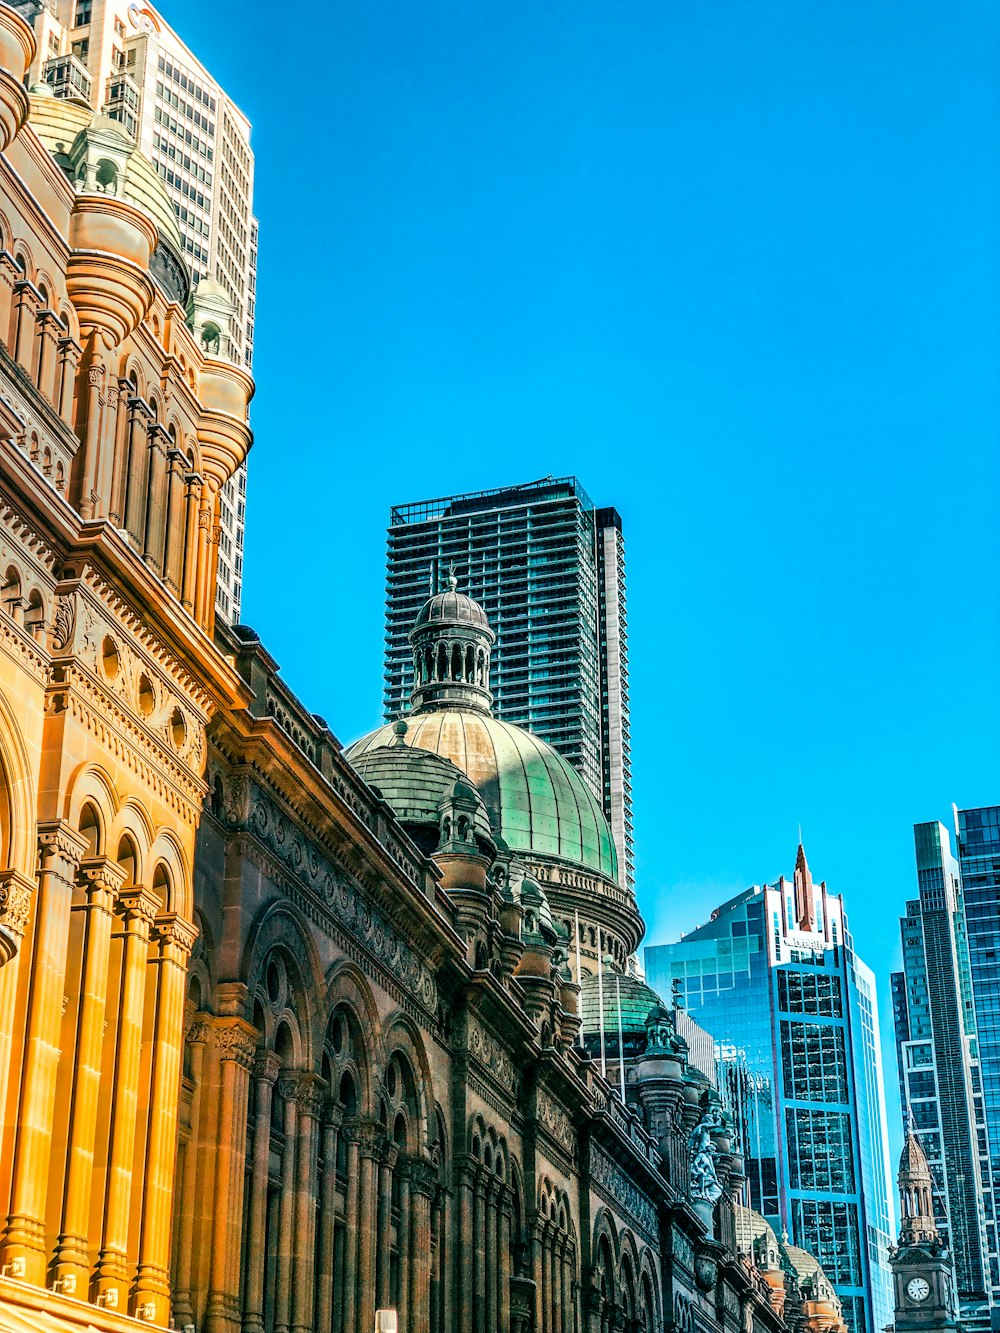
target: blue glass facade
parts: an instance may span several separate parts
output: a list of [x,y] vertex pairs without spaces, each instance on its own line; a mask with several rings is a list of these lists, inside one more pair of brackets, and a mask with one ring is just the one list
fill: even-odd
[[648,984],[666,994],[675,983],[690,1014],[715,1036],[722,1095],[733,1115],[749,1179],[748,1203],[818,1259],[835,1285],[852,1333],[879,1333],[893,1319],[888,1247],[893,1229],[887,1140],[874,978],[854,953],[840,901],[813,885],[806,869],[803,885],[781,880],[773,886],[751,888],[716,910],[711,921],[673,944],[645,948]]
[[[953,853],[949,831],[937,821],[913,826],[919,897],[909,902],[901,924],[903,970],[893,976],[893,1005],[901,1099],[908,1112],[931,1171],[935,1220],[953,1258],[956,1290],[963,1320],[969,1326],[984,1325],[997,1282],[996,1224],[988,1138],[989,1109],[985,1103],[977,1026],[974,955],[979,954],[984,974],[990,971],[990,939],[996,940],[996,899],[985,884],[976,905],[977,923],[974,948],[961,866]],[[970,824],[970,849],[981,844],[982,819]],[[983,858],[970,856],[970,880],[975,878],[971,865]],[[987,812],[964,812],[978,817]]]
[[972,995],[975,1011],[976,1037],[981,1088],[982,1109],[977,1133],[984,1136],[989,1160],[982,1166],[987,1204],[986,1229],[993,1301],[1000,1301],[997,1223],[994,1200],[1000,1197],[1000,806],[958,811],[959,864],[965,912]]

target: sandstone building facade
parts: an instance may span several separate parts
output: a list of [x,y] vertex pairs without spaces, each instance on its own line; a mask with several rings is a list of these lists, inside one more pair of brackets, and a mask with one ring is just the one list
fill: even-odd
[[225,294],[204,280],[192,296],[173,211],[155,172],[117,125],[86,106],[23,85],[34,54],[31,29],[0,4],[0,1103],[0,1329],[116,1333],[148,1326],[208,1333],[369,1333],[378,1309],[396,1309],[403,1333],[782,1332],[840,1333],[838,1308],[828,1289],[767,1248],[736,1204],[742,1169],[709,1079],[690,1061],[671,1014],[652,1000],[620,1058],[627,1096],[617,1096],[580,1040],[580,986],[607,955],[623,968],[643,930],[631,892],[619,888],[611,834],[552,751],[522,731],[488,764],[490,628],[480,608],[453,588],[426,606],[412,635],[418,682],[412,715],[344,752],[328,727],[299,703],[254,634],[213,624],[220,492],[247,454],[251,379],[237,363]]

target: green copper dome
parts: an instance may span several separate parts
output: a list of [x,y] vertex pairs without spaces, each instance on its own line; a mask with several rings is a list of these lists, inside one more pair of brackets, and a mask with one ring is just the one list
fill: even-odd
[[[416,835],[417,830],[430,829],[430,838],[418,838],[431,851],[437,846],[441,804],[453,794],[457,784],[467,784],[466,776],[450,760],[403,743],[368,750],[352,759],[353,767],[367,783],[374,787],[390,806],[401,823]],[[494,842],[487,813],[474,789],[472,795],[477,805],[473,820],[477,841],[492,850]]]
[[[408,715],[404,744],[446,757],[473,782],[487,809],[495,836],[499,835],[513,851],[553,858],[617,880],[616,853],[604,812],[582,778],[562,756],[540,738],[494,717],[483,709],[448,706]],[[345,757],[365,775],[362,763],[365,756],[400,739],[394,724],[387,724],[347,748]]]
[[594,973],[583,977],[581,989],[580,1008],[584,1033],[600,1032],[600,994],[603,987],[603,1025],[606,1031],[616,1035],[619,1019],[619,996],[623,1037],[636,1036],[644,1045],[646,1034],[646,1020],[653,1009],[664,1010],[661,997],[639,977],[618,971],[606,965],[602,980]]

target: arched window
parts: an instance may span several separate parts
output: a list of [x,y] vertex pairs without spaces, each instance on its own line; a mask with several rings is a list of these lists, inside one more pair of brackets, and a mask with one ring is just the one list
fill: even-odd
[[25,613],[25,629],[37,640],[41,640],[45,627],[45,609],[41,594],[37,589],[33,589],[29,595],[27,607]]
[[13,619],[19,622],[21,618],[22,587],[20,574],[16,567],[12,565],[7,568],[3,581],[2,596],[4,611]]
[[451,679],[459,682],[462,678],[462,650],[460,645],[454,644],[452,648],[451,663]]
[[84,856],[95,856],[100,854],[102,843],[102,828],[99,814],[95,806],[87,801],[82,807],[79,820],[79,830],[88,843]]

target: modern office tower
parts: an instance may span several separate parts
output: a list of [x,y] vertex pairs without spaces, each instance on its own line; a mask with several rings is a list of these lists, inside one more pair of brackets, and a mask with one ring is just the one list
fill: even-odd
[[874,976],[855,952],[841,898],[814,884],[800,845],[793,880],[749,888],[715,910],[710,921],[670,944],[645,948],[646,980],[663,995],[674,987],[694,1019],[715,1036],[721,1096],[733,1115],[749,1183],[749,1205],[815,1255],[837,1289],[851,1333],[882,1333],[893,1312],[888,1250],[892,1232],[888,1145]]
[[412,651],[407,637],[414,618],[428,594],[443,588],[453,567],[461,588],[483,606],[496,634],[492,682],[497,717],[540,735],[576,767],[604,807],[616,846],[619,880],[630,888],[634,882],[624,546],[620,518],[613,508],[596,509],[576,478],[548,478],[528,484],[393,507],[388,532],[384,709],[387,722],[408,709],[413,683]]
[[982,1087],[982,1114],[977,1126],[977,1139],[985,1129],[990,1163],[983,1163],[984,1193],[990,1211],[986,1223],[993,1305],[1000,1306],[1000,1275],[998,1225],[994,1210],[1000,1197],[1000,806],[958,810],[957,823],[961,885],[966,919],[976,1028],[976,1039]]
[[[253,214],[254,159],[250,146],[251,124],[218,83],[152,6],[119,0],[22,0],[12,6],[33,24],[37,48],[28,82],[48,84],[59,97],[82,99],[123,126],[158,171],[175,206],[187,261],[196,283],[209,279],[219,284],[234,307],[233,340],[247,369],[252,369],[255,308],[257,224]],[[238,621],[241,601],[246,495],[245,463],[221,492],[217,608],[226,622]]]
[[935,1216],[939,1230],[953,1257],[957,1292],[963,1323],[985,1323],[996,1276],[996,1223],[975,1008],[967,915],[959,864],[954,855],[948,830],[937,821],[915,825],[914,834],[919,897],[909,902],[901,924],[903,970],[893,977],[894,1019],[902,1103],[909,1113],[932,1172]]

